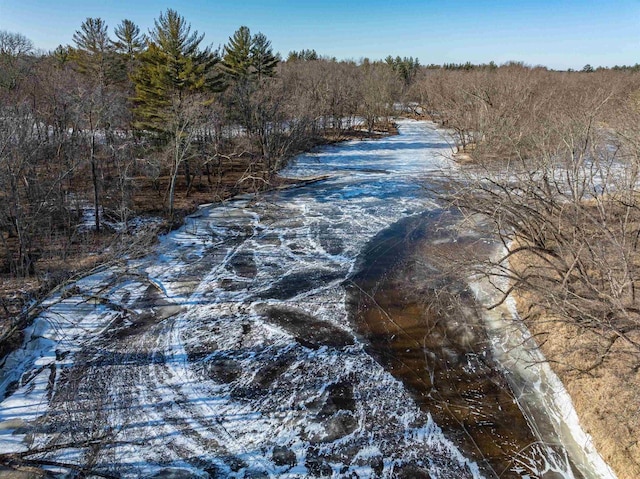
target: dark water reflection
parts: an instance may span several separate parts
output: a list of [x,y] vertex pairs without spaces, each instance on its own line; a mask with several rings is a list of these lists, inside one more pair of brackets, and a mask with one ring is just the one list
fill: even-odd
[[366,341],[369,353],[395,377],[406,385],[422,409],[429,412],[444,432],[478,463],[483,473],[489,477],[565,477],[548,469],[549,454],[560,458],[564,453],[549,446],[541,447],[515,400],[506,377],[492,355],[489,340],[474,302],[473,296],[459,280],[442,273],[431,258],[462,251],[473,241],[475,250],[489,246],[475,238],[458,237],[452,242],[447,224],[455,220],[443,212],[432,212],[399,221],[373,238],[361,254],[359,272],[351,278],[349,286],[349,307],[354,327]]

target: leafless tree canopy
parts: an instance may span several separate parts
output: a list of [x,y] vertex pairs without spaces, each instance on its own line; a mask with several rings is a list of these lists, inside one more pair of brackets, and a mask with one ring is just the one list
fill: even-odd
[[424,109],[450,130],[461,166],[461,174],[446,178],[438,188],[444,198],[476,222],[490,223],[504,245],[504,256],[493,263],[474,259],[472,269],[500,284],[505,297],[514,291],[530,294],[537,306],[531,310],[576,325],[583,331],[593,333],[604,345],[601,360],[617,342],[634,355],[636,363],[640,363],[640,305],[638,301],[640,216],[637,190],[640,158],[638,154],[639,80],[634,73],[606,71],[583,73],[550,72],[540,68],[511,65],[493,69],[429,72],[416,87]]
[[[189,23],[174,10],[167,10],[156,23],[157,32],[147,38],[133,22],[126,20],[116,27],[113,41],[107,24],[99,18],[87,18],[73,34],[74,46],[61,46],[47,54],[35,52],[31,41],[19,33],[0,31],[0,267],[2,274],[17,278],[46,273],[50,260],[66,258],[84,244],[89,250],[97,232],[109,235],[114,221],[127,226],[132,216],[141,212],[173,215],[176,200],[207,192],[215,199],[223,187],[230,191],[264,188],[292,155],[320,143],[347,137],[355,129],[384,129],[393,113],[393,96],[409,87],[391,66],[379,61],[363,65],[315,56],[283,62],[271,50],[269,39],[261,32],[249,38],[255,45],[247,50],[248,59],[262,75],[229,75],[218,52],[205,46],[202,35],[189,35]],[[173,21],[184,34],[182,50],[163,31]],[[159,77],[159,70],[171,73]]]

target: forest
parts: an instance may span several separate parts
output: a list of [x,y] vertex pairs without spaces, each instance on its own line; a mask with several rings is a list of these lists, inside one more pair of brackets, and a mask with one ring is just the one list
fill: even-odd
[[[272,185],[275,174],[293,154],[320,144],[387,130],[394,100],[405,92],[419,69],[417,60],[396,58],[360,64],[319,57],[314,50],[291,51],[285,62],[274,52],[267,37],[241,26],[221,50],[213,50],[179,13],[169,9],[156,20],[154,28],[145,35],[132,21],[124,20],[110,32],[103,20],[89,17],[73,35],[73,46],[60,46],[48,54],[36,51],[31,41],[20,33],[0,32],[0,258],[0,273],[5,278],[51,278],[55,284],[71,273],[64,265],[73,259],[77,269],[90,253],[100,262],[99,252],[121,243],[122,236],[136,236],[154,227],[133,228],[146,216],[162,217],[169,228],[198,204],[223,199],[242,191],[258,191]],[[4,301],[4,313],[14,310]]]
[[598,365],[619,340],[636,358],[640,350],[637,334],[640,323],[637,306],[639,217],[638,212],[639,151],[640,141],[637,74],[608,71],[583,73],[558,73],[514,64],[501,67],[495,71],[443,72],[431,75],[420,84],[421,104],[429,106],[431,116],[453,131],[459,163],[469,165],[462,175],[446,178],[439,186],[442,196],[468,215],[488,219],[505,244],[505,255],[490,274],[508,279],[509,288],[504,288],[505,299],[512,290],[526,290],[539,298],[537,307],[560,318],[576,319],[581,327],[608,338],[598,358]]
[[437,180],[435,190],[441,198],[465,216],[467,225],[500,238],[504,253],[496,258],[481,257],[473,252],[444,259],[450,268],[489,279],[501,292],[502,298],[494,305],[513,300],[524,323],[569,392],[580,416],[596,440],[597,447],[620,478],[632,478],[640,474],[640,451],[636,439],[640,424],[637,390],[640,379],[640,311],[637,292],[640,285],[640,205],[638,195],[640,164],[640,79],[633,68],[587,69],[581,72],[556,72],[514,64],[492,68],[433,72],[416,84],[417,101],[426,108],[429,116],[451,130],[460,169]]

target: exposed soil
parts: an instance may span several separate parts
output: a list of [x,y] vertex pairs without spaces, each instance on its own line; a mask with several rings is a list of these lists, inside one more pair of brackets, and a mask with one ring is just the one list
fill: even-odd
[[[600,337],[557,318],[540,314],[536,309],[536,298],[520,292],[516,297],[518,309],[527,326],[534,336],[553,370],[560,378],[571,397],[582,427],[591,436],[598,451],[620,479],[635,479],[640,477],[640,370],[637,357],[629,353],[621,342],[616,343],[602,364],[594,367],[599,362],[606,345]],[[511,259],[512,265],[517,267],[519,263]]]

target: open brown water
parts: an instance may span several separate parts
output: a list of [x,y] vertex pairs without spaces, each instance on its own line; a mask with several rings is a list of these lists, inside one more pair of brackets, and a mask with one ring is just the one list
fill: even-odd
[[[362,254],[359,272],[351,278],[349,289],[349,304],[355,328],[368,344],[368,352],[410,390],[422,409],[429,412],[447,435],[478,462],[482,473],[490,477],[526,477],[527,473],[547,479],[563,476],[546,468],[541,448],[526,419],[515,400],[506,377],[492,355],[489,340],[471,294],[459,280],[438,270],[434,258],[463,251],[465,243],[474,242],[474,248],[488,248],[487,244],[473,238],[457,238],[456,242],[446,241],[449,234],[437,212],[401,220],[375,237]],[[531,465],[529,471],[523,464]]]

